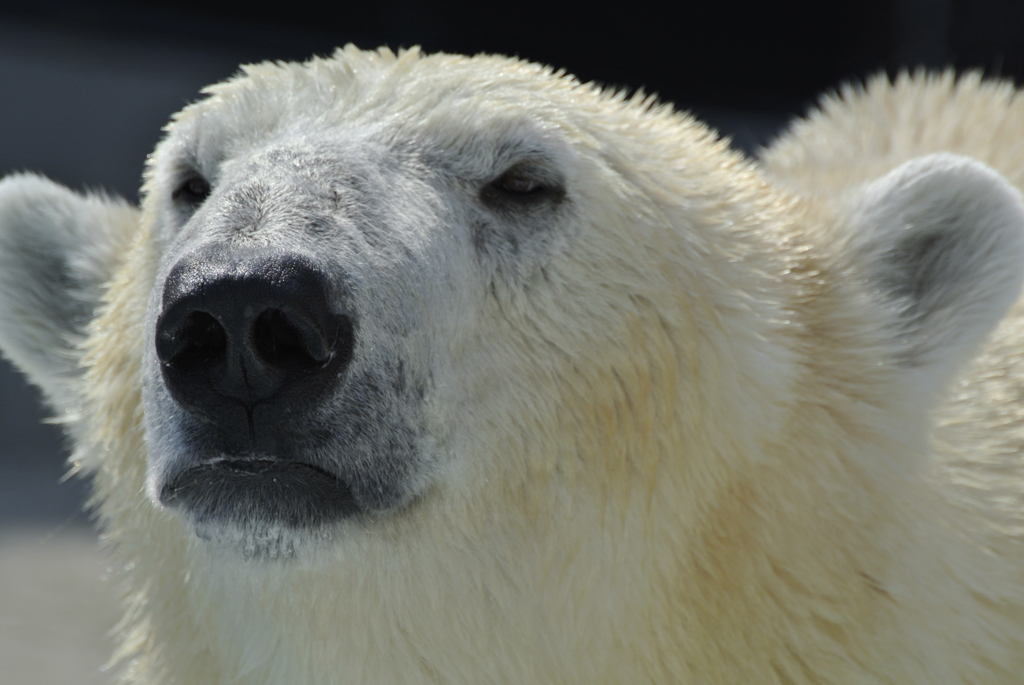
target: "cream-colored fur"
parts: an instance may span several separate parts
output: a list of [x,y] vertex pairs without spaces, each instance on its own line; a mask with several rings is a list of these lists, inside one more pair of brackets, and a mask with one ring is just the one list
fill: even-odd
[[[1020,290],[1024,237],[1022,107],[1011,86],[923,76],[842,93],[764,153],[761,163],[746,161],[696,121],[647,100],[606,93],[533,65],[503,58],[345,50],[326,60],[253,66],[177,116],[150,163],[138,228],[99,239],[121,255],[81,349],[64,343],[74,330],[26,334],[28,314],[4,314],[0,341],[11,356],[40,344],[75,360],[83,375],[25,368],[73,420],[76,465],[93,475],[99,518],[127,590],[120,653],[128,683],[180,683],[1021,683],[1024,676],[1024,495],[1020,318],[1003,318]],[[401,241],[443,265],[421,293],[390,292],[398,270],[389,261],[367,271],[367,287],[382,289],[380,318],[424,305],[422,340],[402,353],[437,377],[425,400],[432,470],[415,500],[383,516],[342,521],[286,559],[249,558],[228,539],[201,540],[184,517],[153,502],[154,463],[177,449],[153,403],[143,403],[153,293],[174,254],[203,223],[177,215],[170,197],[180,165],[193,164],[216,188],[207,203],[221,207],[216,183],[271,174],[275,153],[310,159],[308,177],[331,180],[350,171],[320,157],[336,149],[383,174],[374,192],[398,208]],[[459,184],[495,176],[508,145],[541,155],[564,174],[568,209],[497,257],[474,250],[459,221],[471,210]],[[17,177],[0,186],[0,234],[21,232],[12,208],[48,194]],[[25,288],[44,292],[51,276],[39,272],[21,284],[3,280],[2,314]],[[33,258],[17,249],[0,257],[1,268]],[[417,172],[393,171],[412,149]],[[39,213],[34,230],[52,233],[53,219]],[[68,239],[65,260],[83,250]]]

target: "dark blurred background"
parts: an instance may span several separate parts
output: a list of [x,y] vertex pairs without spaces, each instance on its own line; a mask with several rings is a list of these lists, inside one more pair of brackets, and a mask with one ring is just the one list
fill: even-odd
[[[0,4],[0,175],[19,170],[38,171],[75,188],[104,188],[135,200],[143,163],[170,114],[197,97],[200,87],[229,77],[241,63],[270,59],[301,60],[351,42],[361,47],[422,45],[428,51],[507,53],[562,67],[585,80],[656,93],[707,120],[747,153],[770,141],[791,117],[807,110],[820,93],[846,80],[907,66],[974,68],[1020,81],[1024,73],[1024,3],[1020,0],[848,0],[776,3],[721,0],[704,2],[588,4],[525,1],[500,3],[459,0],[394,0],[390,3],[295,0],[274,3],[184,0],[142,3],[101,1],[38,1]],[[65,455],[59,430],[39,423],[45,415],[34,392],[5,363],[0,370],[0,525],[41,522],[58,527],[82,524],[83,483],[61,481]]]

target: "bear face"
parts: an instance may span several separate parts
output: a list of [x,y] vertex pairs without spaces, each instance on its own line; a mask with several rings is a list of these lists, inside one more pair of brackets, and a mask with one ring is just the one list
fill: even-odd
[[[482,79],[476,66],[449,60],[439,73],[427,60],[382,73],[391,83],[372,87],[325,64],[336,90],[310,104],[305,74],[288,69],[258,69],[180,115],[153,157],[145,204],[161,254],[148,306],[143,376],[150,497],[190,518],[202,537],[241,541],[247,553],[292,554],[304,536],[317,541],[342,520],[368,521],[397,511],[453,482],[452,472],[496,468],[492,447],[467,449],[468,437],[493,433],[475,418],[526,414],[501,396],[542,372],[567,376],[565,350],[629,348],[620,312],[636,311],[629,298],[650,297],[637,284],[615,283],[623,270],[605,254],[587,254],[587,242],[608,252],[605,224],[632,231],[633,218],[622,215],[629,194],[651,192],[617,170],[617,148],[599,139],[586,141],[587,115],[554,105],[560,100],[583,97],[597,107],[608,95],[557,79],[535,94],[537,78],[551,79],[544,70],[526,65]],[[624,258],[627,253],[651,248],[638,234],[614,238],[620,261],[644,263],[676,283],[680,301],[660,314],[679,329],[694,275],[682,273],[682,258],[659,267],[652,257]],[[560,341],[522,341],[526,320],[559,330]],[[642,102],[619,105],[625,122],[649,116]],[[603,303],[586,293],[596,273],[608,281]],[[678,373],[680,351],[669,349],[658,362]],[[526,370],[508,358],[537,343]],[[589,318],[601,317],[606,343],[596,342]],[[666,111],[664,125],[699,127]],[[613,196],[591,197],[599,177]],[[265,92],[290,89],[292,96],[267,100]],[[530,431],[557,431],[538,417]],[[695,143],[728,154],[710,139]],[[727,211],[705,220],[725,224]],[[692,249],[683,233],[677,248]],[[666,413],[679,400],[665,398]]]
[[[31,175],[0,182],[0,345],[45,391],[75,440],[74,464],[93,477],[99,517],[128,589],[123,654],[129,682],[341,683],[492,682],[1015,682],[1024,666],[1019,540],[1007,509],[1009,463],[998,488],[964,506],[954,485],[977,474],[968,445],[955,469],[932,453],[936,414],[1000,412],[1012,404],[986,380],[1019,375],[1006,350],[1019,338],[1011,309],[1020,290],[1024,208],[1018,189],[960,148],[927,147],[839,185],[827,145],[796,171],[743,159],[695,121],[642,97],[625,99],[541,67],[503,58],[345,50],[326,60],[252,66],[176,116],[149,163],[140,211],[103,196],[81,196]],[[978,102],[940,83],[931,98],[911,98],[887,126],[900,141],[927,101]],[[814,187],[813,164],[830,169],[828,193]]]
[[[438,471],[451,466],[451,419],[466,415],[469,398],[454,393],[473,381],[457,377],[454,351],[472,344],[464,339],[493,297],[491,280],[513,277],[551,255],[574,231],[573,198],[567,197],[567,146],[540,126],[488,101],[478,106],[490,115],[470,131],[439,121],[430,108],[412,113],[380,107],[350,112],[343,95],[304,111],[266,111],[261,132],[238,131],[230,124],[249,118],[248,111],[224,115],[226,98],[216,98],[191,109],[156,153],[150,192],[159,220],[154,228],[164,246],[148,311],[150,341],[144,361],[146,416],[158,417],[147,426],[150,492],[155,499],[182,509],[204,530],[231,529],[244,539],[275,540],[305,531],[313,535],[344,518],[365,518],[399,509],[428,490]],[[242,94],[265,108],[257,82],[241,84]],[[227,317],[244,302],[251,318],[228,326]],[[222,292],[223,305],[212,304],[212,291]],[[324,128],[316,123],[326,116],[336,120]],[[213,333],[199,330],[209,320]]]

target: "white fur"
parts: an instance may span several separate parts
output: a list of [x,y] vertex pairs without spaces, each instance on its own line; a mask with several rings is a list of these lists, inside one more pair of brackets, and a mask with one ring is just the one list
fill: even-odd
[[[96,224],[128,210],[112,200],[80,198],[33,178],[0,184],[0,273],[0,306],[5,350],[43,387],[56,387],[45,355],[66,355],[76,328],[62,313],[63,281],[41,265],[31,244],[107,285],[76,368],[57,374],[83,402],[75,431],[79,460],[94,476],[99,516],[127,591],[120,656],[128,683],[324,683],[1019,683],[1024,669],[1024,421],[1021,311],[1000,320],[1019,292],[1024,216],[1016,178],[991,142],[951,152],[977,155],[1003,173],[913,139],[905,121],[943,132],[959,118],[1024,120],[1007,98],[959,98],[951,80],[884,83],[834,101],[751,164],[690,118],[641,98],[626,99],[515,59],[344,50],[328,59],[252,66],[176,116],[148,168],[144,204],[132,240]],[[180,418],[162,387],[151,342],[164,278],[180,254],[207,240],[263,241],[305,251],[352,279],[351,303],[365,322],[354,364],[375,371],[396,359],[430,374],[422,405],[424,467],[412,477],[415,496],[396,511],[285,540],[279,558],[246,558],[246,535],[200,540],[187,519],[153,501],[163,463],[181,456]],[[480,209],[479,188],[524,158],[564,181],[566,203],[534,215]],[[202,173],[214,191],[194,214],[172,200],[183,169]],[[902,152],[853,163],[860,126]]]

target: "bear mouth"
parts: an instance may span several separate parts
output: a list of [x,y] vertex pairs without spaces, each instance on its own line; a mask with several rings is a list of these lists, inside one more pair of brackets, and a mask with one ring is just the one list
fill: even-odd
[[159,500],[166,506],[183,510],[198,528],[228,524],[241,530],[268,527],[302,530],[317,529],[328,523],[356,515],[362,511],[349,485],[343,480],[321,468],[303,463],[270,459],[222,459],[197,465],[183,471],[162,487]]

